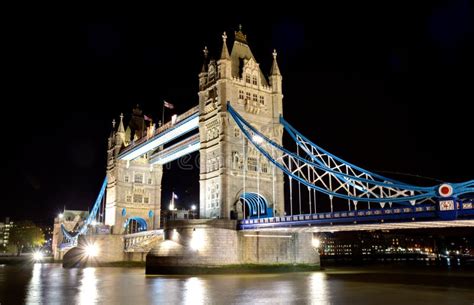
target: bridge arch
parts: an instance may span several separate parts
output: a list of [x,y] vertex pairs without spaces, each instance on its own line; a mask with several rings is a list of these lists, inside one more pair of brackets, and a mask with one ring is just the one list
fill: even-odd
[[131,217],[126,220],[126,221],[124,225],[125,229],[125,234],[130,234],[145,231],[147,230],[147,224],[146,220],[140,217]]
[[245,213],[244,217],[249,218],[266,217],[270,216],[271,212],[269,208],[269,204],[267,200],[263,195],[253,192],[245,192],[240,195],[239,200],[242,204],[242,210],[245,203],[245,209]]

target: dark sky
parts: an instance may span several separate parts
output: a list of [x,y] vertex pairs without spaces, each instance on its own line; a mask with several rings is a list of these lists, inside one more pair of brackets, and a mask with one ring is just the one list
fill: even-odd
[[[272,49],[276,48],[283,79],[285,119],[324,148],[357,165],[398,179],[411,181],[409,176],[395,176],[395,171],[447,181],[474,180],[474,163],[472,145],[474,122],[471,108],[474,101],[474,5],[468,1],[453,0],[414,4],[384,1],[376,5],[344,4],[285,7],[276,12],[234,6],[220,12],[216,6],[193,9],[142,8],[137,10],[90,7],[75,8],[41,7],[15,11],[4,30],[3,43],[6,85],[3,98],[5,135],[2,147],[2,189],[0,217],[29,218],[39,221],[48,221],[64,207],[82,209],[91,206],[105,174],[106,142],[112,119],[122,112],[129,117],[133,104],[140,103],[148,115],[159,119],[163,98],[175,104],[178,114],[197,104],[197,77],[202,61],[202,48],[207,44],[213,57],[220,53],[222,32],[226,31],[233,42],[233,33],[241,22],[252,50],[264,73],[270,70]],[[163,186],[165,200],[172,190],[187,196],[189,202],[197,198],[198,178],[195,172],[187,172],[190,185],[182,186],[183,173],[167,170]],[[417,180],[423,184],[437,184],[435,180]]]

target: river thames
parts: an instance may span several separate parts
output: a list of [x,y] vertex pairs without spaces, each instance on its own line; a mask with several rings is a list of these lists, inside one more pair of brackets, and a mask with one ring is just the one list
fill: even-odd
[[27,266],[12,266],[0,265],[0,305],[11,304],[384,304],[441,304],[470,305],[474,304],[474,271],[416,269],[406,266],[401,268],[390,266],[385,268],[361,267],[331,267],[321,271],[292,273],[185,276],[145,276],[143,268],[129,268],[107,267],[76,269],[65,269],[59,264],[36,264]]

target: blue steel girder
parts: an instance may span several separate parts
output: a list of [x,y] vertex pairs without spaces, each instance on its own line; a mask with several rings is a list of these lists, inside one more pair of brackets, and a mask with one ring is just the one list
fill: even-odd
[[[315,155],[321,151],[313,151],[305,147],[306,151],[310,156],[309,160],[289,151],[265,136],[247,122],[228,103],[228,110],[245,137],[253,144],[255,148],[273,164],[287,175],[290,179],[294,179],[307,187],[328,195],[332,197],[336,197],[351,200],[356,204],[360,201],[380,203],[382,207],[388,202],[413,205],[429,201],[434,202],[433,198],[439,197],[438,191],[441,186],[421,187],[399,182],[366,171],[325,152],[331,159],[335,159],[339,162],[332,165],[321,160],[320,156]],[[462,183],[452,184],[454,196],[458,196],[472,191],[474,180]],[[300,145],[303,138],[296,134],[294,129],[287,128],[295,141]],[[308,144],[316,146],[305,139]]]
[[63,224],[61,224],[61,231],[68,241],[70,241],[77,244],[77,240],[78,236],[86,233],[88,229],[89,225],[91,225],[92,221],[96,219],[98,211],[105,193],[106,188],[107,184],[107,177],[106,177],[103,182],[102,186],[100,190],[97,198],[88,217],[86,219],[81,227],[75,232],[71,232],[67,231],[67,230]]

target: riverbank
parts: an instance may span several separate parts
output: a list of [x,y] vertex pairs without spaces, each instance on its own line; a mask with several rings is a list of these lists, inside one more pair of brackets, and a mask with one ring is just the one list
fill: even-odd
[[194,275],[217,274],[238,274],[261,273],[277,273],[300,272],[317,271],[321,270],[320,265],[302,264],[270,264],[266,265],[252,264],[237,264],[235,265],[230,265],[215,267],[182,266],[178,267],[174,266],[163,266],[147,269],[147,275],[160,275],[164,274],[169,275]]
[[[0,256],[0,264],[7,265],[17,265],[32,264],[37,262],[39,261],[35,261],[31,255],[24,255],[20,256]],[[50,263],[54,263],[54,261],[53,257],[45,257],[40,261],[38,262]]]

